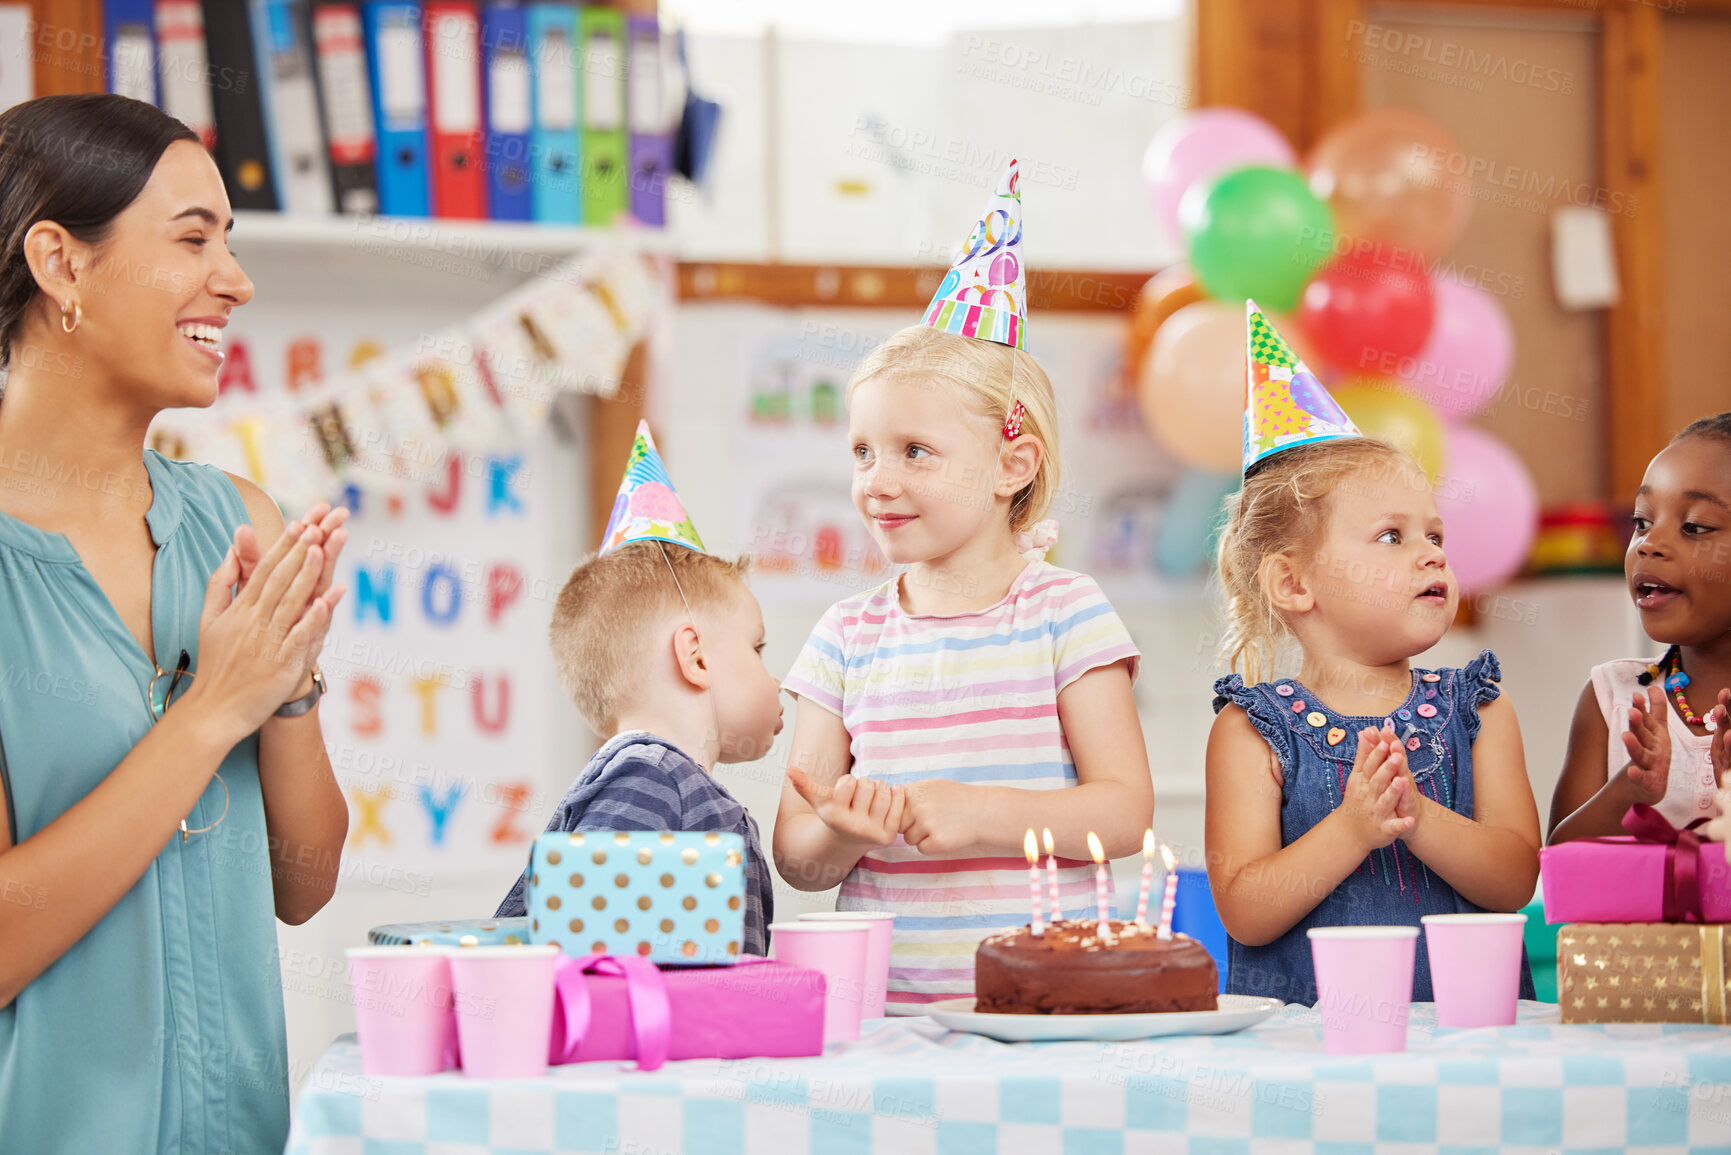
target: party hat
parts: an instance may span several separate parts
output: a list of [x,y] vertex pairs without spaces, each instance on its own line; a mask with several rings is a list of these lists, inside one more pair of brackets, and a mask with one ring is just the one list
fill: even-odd
[[1247,300],[1247,396],[1243,434],[1243,469],[1246,474],[1273,454],[1300,445],[1332,439],[1364,436],[1332,396],[1276,332],[1253,301]]
[[639,421],[628,464],[610,516],[600,553],[605,554],[627,543],[642,540],[659,540],[707,552],[677,494],[655,446],[646,421]]
[[1018,162],[1012,158],[999,184],[966,239],[961,255],[939,285],[921,323],[942,331],[996,342],[1018,348],[1025,347],[1026,297],[1020,246],[1022,233]]

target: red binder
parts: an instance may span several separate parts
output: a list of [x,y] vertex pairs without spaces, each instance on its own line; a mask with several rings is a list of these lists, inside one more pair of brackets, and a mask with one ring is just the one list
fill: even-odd
[[428,0],[424,8],[429,117],[432,148],[432,204],[434,217],[453,219],[483,219],[488,216],[485,190],[484,153],[484,121],[481,96],[481,48],[479,0]]

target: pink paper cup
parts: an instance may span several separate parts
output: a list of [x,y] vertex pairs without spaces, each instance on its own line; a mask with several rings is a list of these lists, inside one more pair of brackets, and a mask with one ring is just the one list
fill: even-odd
[[866,922],[870,928],[868,939],[866,969],[866,985],[862,1007],[862,1020],[884,1017],[893,937],[894,911],[833,911],[802,913],[797,918],[803,922]]
[[451,973],[448,959],[443,949],[420,946],[371,946],[346,950],[363,1073],[368,1076],[411,1076],[435,1074],[445,1070],[455,1037],[451,1011]]
[[1512,1025],[1516,1022],[1524,928],[1527,916],[1519,913],[1466,913],[1422,916],[1439,1028],[1469,1028]]
[[1319,997],[1316,1007],[1322,1018],[1325,1047],[1328,1054],[1357,1054],[1405,1051],[1408,1015],[1412,998],[1415,951],[1419,928],[1410,926],[1348,926],[1308,929]]
[[782,962],[819,971],[825,976],[824,1043],[858,1040],[865,1001],[871,923],[858,921],[798,921],[771,924],[769,928],[774,958]]
[[447,951],[451,969],[454,1009],[464,1075],[479,1078],[529,1078],[544,1075],[548,1064],[554,996],[554,968],[561,951],[553,944],[455,948]]

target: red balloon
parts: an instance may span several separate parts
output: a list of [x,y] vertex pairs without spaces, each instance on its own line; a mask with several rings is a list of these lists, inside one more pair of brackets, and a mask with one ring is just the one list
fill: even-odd
[[1436,308],[1431,280],[1423,270],[1408,264],[1349,254],[1333,260],[1306,287],[1299,309],[1299,322],[1321,357],[1330,365],[1345,372],[1391,374],[1402,358],[1411,357],[1422,349],[1431,332]]

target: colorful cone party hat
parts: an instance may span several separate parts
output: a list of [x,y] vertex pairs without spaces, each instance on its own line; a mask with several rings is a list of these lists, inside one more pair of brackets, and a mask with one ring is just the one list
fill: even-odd
[[1247,475],[1253,467],[1282,450],[1319,441],[1364,436],[1332,396],[1276,332],[1253,301],[1247,301],[1247,393],[1243,437],[1243,470]]
[[702,552],[706,551],[674,488],[655,446],[646,421],[639,421],[626,471],[612,510],[600,554],[605,554],[627,543],[642,540],[657,540],[685,546]]
[[995,192],[969,233],[961,255],[943,279],[923,318],[923,324],[942,331],[996,342],[1018,348],[1025,348],[1026,296],[1020,245],[1022,232],[1018,163],[1012,158]]

